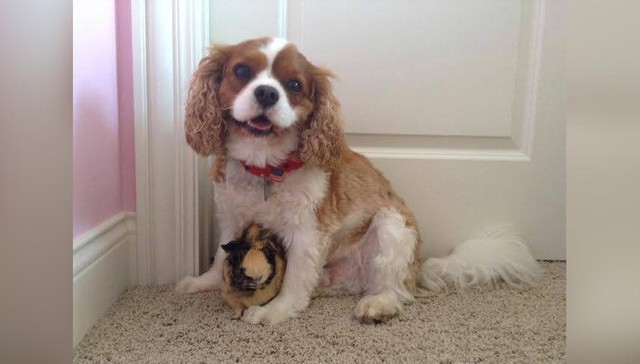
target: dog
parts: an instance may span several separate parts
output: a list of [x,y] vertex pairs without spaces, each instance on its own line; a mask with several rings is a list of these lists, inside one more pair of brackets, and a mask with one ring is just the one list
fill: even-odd
[[236,318],[240,318],[247,307],[264,305],[276,296],[281,287],[286,267],[285,253],[280,239],[270,231],[257,224],[251,224],[243,230],[236,240],[231,241],[221,246],[227,255],[223,265],[223,279],[221,289],[222,296],[235,312]]
[[[528,249],[519,239],[501,235],[465,242],[448,257],[420,261],[419,252],[422,241],[416,218],[380,171],[365,157],[351,150],[346,143],[339,103],[332,89],[333,72],[313,64],[290,43],[281,38],[259,38],[232,45],[213,45],[193,74],[186,105],[185,126],[187,143],[202,156],[215,156],[211,171],[220,226],[220,241],[230,241],[240,228],[254,221],[273,231],[282,238],[287,257],[287,268],[280,293],[266,305],[248,307],[241,320],[256,324],[276,323],[296,315],[308,306],[313,290],[321,283],[348,293],[362,295],[354,310],[355,317],[363,323],[384,322],[398,315],[406,304],[412,302],[417,294],[477,286],[502,280],[513,286],[528,286],[538,280],[540,268]],[[220,287],[226,252],[221,247],[216,253],[211,270],[198,277],[185,277],[175,288],[180,292],[191,293]]]

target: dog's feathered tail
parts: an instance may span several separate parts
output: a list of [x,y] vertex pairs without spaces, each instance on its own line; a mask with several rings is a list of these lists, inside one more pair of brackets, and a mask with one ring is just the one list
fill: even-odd
[[491,288],[501,281],[512,287],[519,288],[526,288],[531,286],[539,280],[542,274],[542,268],[532,255],[529,249],[522,240],[507,227],[503,226],[489,230],[477,237],[466,241],[455,248],[449,256],[441,258],[430,258],[423,262],[419,274],[418,281],[424,290],[421,295],[445,293],[451,290],[461,290],[477,288]]

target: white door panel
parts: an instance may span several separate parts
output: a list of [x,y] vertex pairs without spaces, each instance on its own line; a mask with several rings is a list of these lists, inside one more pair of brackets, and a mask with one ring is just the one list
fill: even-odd
[[279,30],[279,25],[278,20],[280,16],[279,0],[210,0],[210,26],[211,34],[216,36],[212,40],[231,44],[240,42],[248,39],[265,36],[274,36],[278,34]]
[[342,105],[350,145],[370,158],[386,175],[417,215],[425,241],[424,252],[429,255],[445,254],[452,245],[486,226],[506,223],[513,224],[528,240],[536,256],[541,259],[565,259],[564,88],[563,60],[564,44],[564,1],[504,0],[353,1],[319,0],[226,1],[214,0],[211,4],[211,39],[230,43],[257,36],[284,36],[296,44],[314,63],[331,69],[339,76],[335,86]]
[[343,108],[350,121],[346,128],[348,132],[383,134],[509,136],[520,38],[521,6],[519,1],[428,1],[424,2],[398,1],[336,1],[292,1],[291,24],[299,24],[299,28],[288,36],[317,64],[330,66],[339,76],[338,97],[349,100]]

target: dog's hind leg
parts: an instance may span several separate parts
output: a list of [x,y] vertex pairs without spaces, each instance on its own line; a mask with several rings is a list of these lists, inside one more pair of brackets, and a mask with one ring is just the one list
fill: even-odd
[[361,248],[361,255],[365,285],[365,295],[358,303],[354,312],[356,318],[365,323],[383,322],[397,315],[401,312],[404,303],[412,302],[414,298],[417,267],[419,237],[415,226],[408,226],[407,221],[403,215],[395,209],[387,208],[379,211],[374,218]]

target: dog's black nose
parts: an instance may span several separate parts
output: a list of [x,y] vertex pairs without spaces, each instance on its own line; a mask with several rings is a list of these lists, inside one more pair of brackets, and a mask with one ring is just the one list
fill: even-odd
[[261,85],[254,90],[254,95],[257,101],[263,108],[267,108],[273,105],[278,101],[279,97],[279,93],[274,87],[266,85]]

